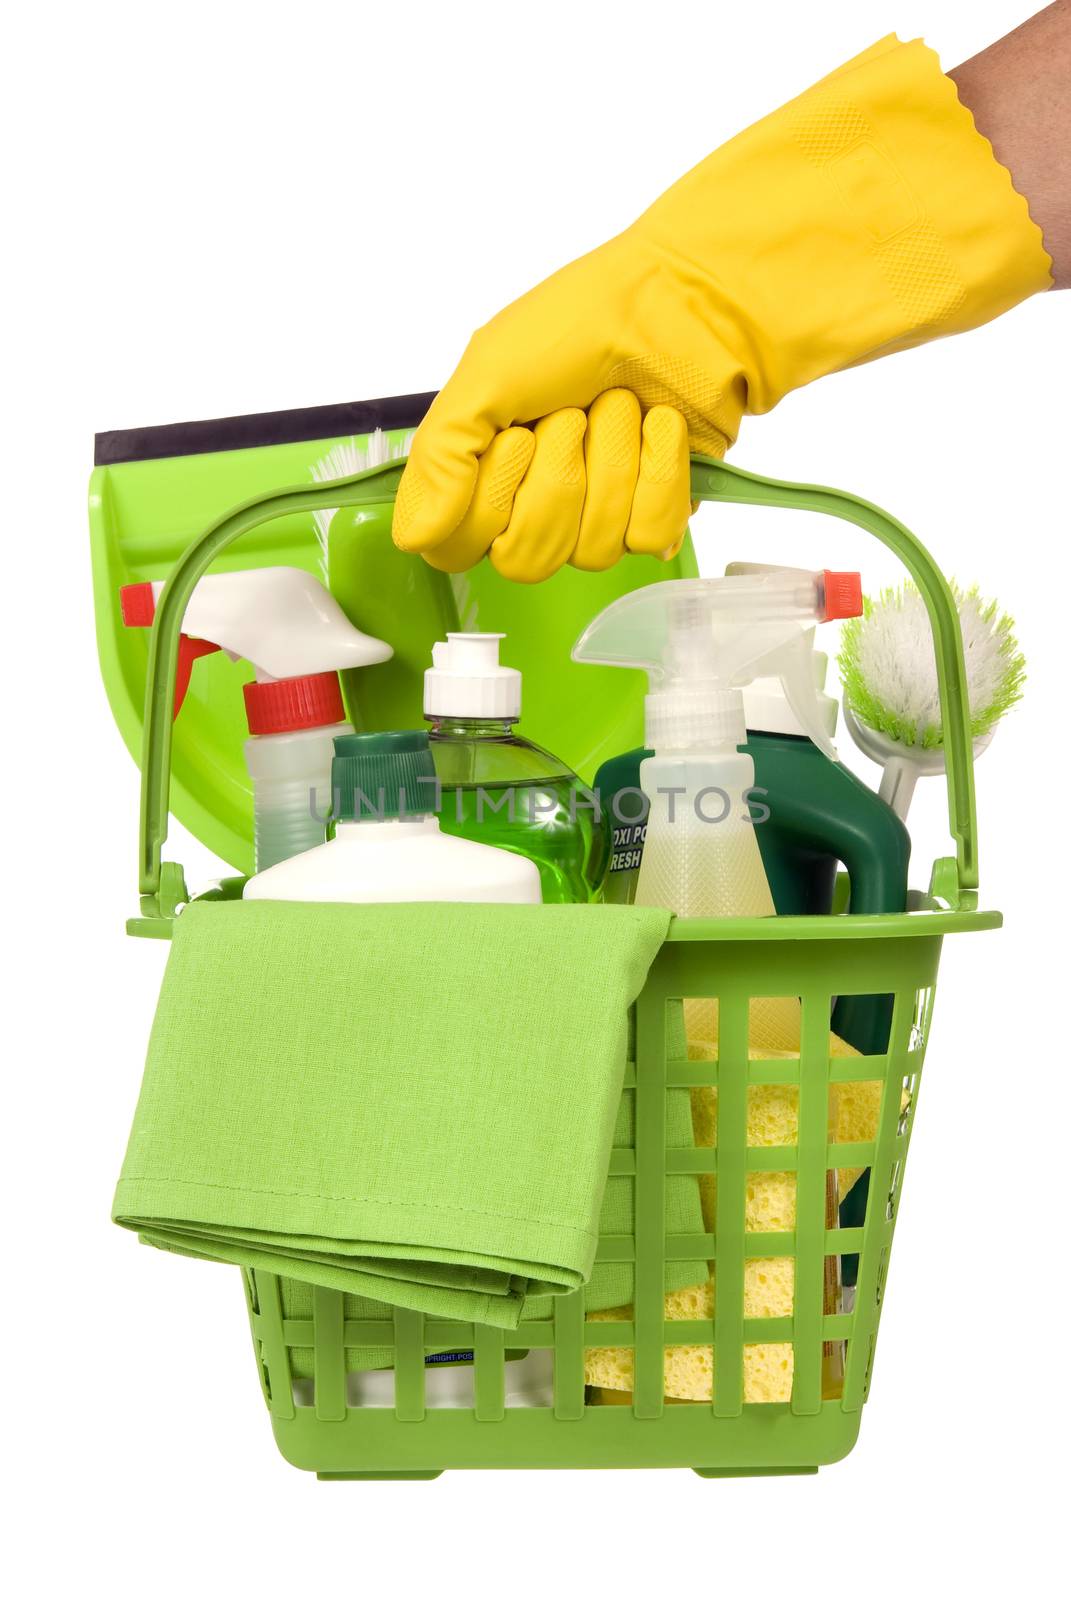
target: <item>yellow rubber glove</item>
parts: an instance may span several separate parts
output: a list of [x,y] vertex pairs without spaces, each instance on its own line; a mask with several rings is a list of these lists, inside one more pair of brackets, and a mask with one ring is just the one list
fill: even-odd
[[677,183],[627,231],[547,279],[478,331],[417,433],[394,513],[394,540],[446,571],[462,571],[485,555],[509,579],[538,582],[567,562],[590,571],[605,568],[627,551],[664,554],[680,546],[689,512],[688,451],[720,456],[735,439],[742,414],[767,412],[786,392],[834,370],[985,322],[1052,282],[1040,231],[932,52],[919,41],[903,44],[890,36],[722,147]]

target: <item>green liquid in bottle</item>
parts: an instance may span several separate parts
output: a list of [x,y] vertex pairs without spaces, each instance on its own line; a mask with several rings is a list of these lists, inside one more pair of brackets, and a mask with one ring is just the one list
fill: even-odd
[[430,741],[442,794],[438,820],[444,832],[523,855],[535,863],[540,873],[543,903],[586,902],[600,899],[607,858],[607,836],[602,822],[597,817],[592,796],[576,775],[553,755],[513,733],[511,720],[431,719]]

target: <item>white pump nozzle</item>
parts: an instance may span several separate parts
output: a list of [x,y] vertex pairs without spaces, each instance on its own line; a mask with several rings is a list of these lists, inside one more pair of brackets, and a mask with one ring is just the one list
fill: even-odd
[[779,678],[789,705],[804,731],[833,761],[837,759],[817,697],[813,672],[813,629],[799,626],[835,614],[840,602],[830,611],[828,579],[844,575],[765,569],[718,579],[681,580],[654,584],[621,597],[595,618],[573,648],[574,661],[644,668],[649,674],[649,691],[645,703],[647,744],[657,751],[735,748],[747,741],[742,688],[757,678]]
[[499,662],[499,644],[505,634],[452,632],[432,648],[432,667],[425,672],[424,709],[426,716],[514,720],[521,715],[521,673]]

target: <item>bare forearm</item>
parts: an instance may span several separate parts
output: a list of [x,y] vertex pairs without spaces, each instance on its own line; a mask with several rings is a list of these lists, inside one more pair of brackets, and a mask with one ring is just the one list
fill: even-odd
[[1020,193],[1025,197],[1052,259],[1055,287],[1071,287],[1071,0],[1057,1],[949,74],[983,135],[989,139],[1000,162],[1008,168]]

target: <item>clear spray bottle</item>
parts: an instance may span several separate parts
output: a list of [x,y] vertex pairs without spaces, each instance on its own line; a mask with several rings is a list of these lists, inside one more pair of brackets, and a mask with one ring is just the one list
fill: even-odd
[[715,579],[686,580],[653,585],[621,597],[592,622],[572,651],[577,661],[646,669],[650,687],[645,701],[646,743],[655,753],[641,764],[640,783],[651,808],[636,900],[691,917],[760,916],[775,914],[761,860],[751,808],[755,764],[743,749],[747,735],[742,688],[757,678],[779,678],[787,701],[810,739],[832,759],[837,759],[816,694],[812,662],[813,631],[799,625],[822,620],[841,609],[827,591],[843,575],[774,569]]
[[[804,731],[831,760],[838,760],[818,699],[813,674],[813,629],[800,625],[844,614],[858,584],[857,575],[770,569],[722,578],[665,582],[622,596],[593,621],[572,650],[576,661],[645,669],[650,677],[645,705],[646,745],[655,752],[640,765],[640,785],[650,808],[635,903],[661,906],[685,917],[765,917],[776,913],[755,834],[764,814],[763,795],[755,790],[754,762],[743,747],[747,738],[742,688],[757,678],[779,678],[786,699]],[[799,1008],[797,1000],[754,1001],[751,1019],[752,1048],[799,1049]],[[716,1030],[715,1003],[690,1003],[689,1038]],[[846,584],[854,586],[851,598],[842,592]]]
[[[573,649],[577,661],[646,669],[650,687],[645,702],[646,746],[655,752],[640,764],[640,785],[650,807],[635,900],[693,918],[770,917],[776,912],[755,832],[764,817],[763,794],[755,790],[754,762],[748,751],[743,688],[757,678],[776,679],[803,732],[832,760],[838,760],[818,696],[813,667],[813,623],[855,613],[859,606],[859,575],[774,568],[743,572],[718,579],[665,582],[622,596],[593,621]],[[797,997],[754,997],[749,1004],[748,1057],[793,1057],[801,1048],[801,1008]],[[691,999],[683,1006],[689,1058],[712,1061],[720,1053],[718,1000]],[[716,1121],[716,1089],[700,1086],[692,1091],[697,1143],[710,1145]],[[831,1341],[824,1349],[826,1382],[836,1394],[843,1375],[843,1343]],[[836,1172],[826,1175],[825,1225],[835,1227],[840,1205]],[[824,1283],[823,1310],[830,1314],[840,1309],[840,1273],[833,1267]],[[831,1035],[831,1054],[855,1054]],[[707,1193],[704,1215],[712,1227],[714,1199]]]

